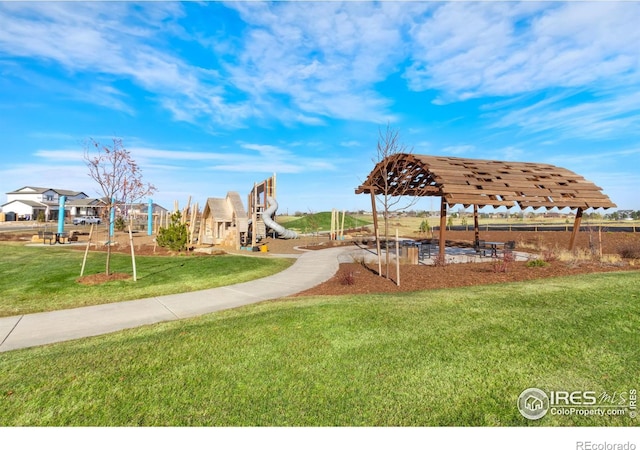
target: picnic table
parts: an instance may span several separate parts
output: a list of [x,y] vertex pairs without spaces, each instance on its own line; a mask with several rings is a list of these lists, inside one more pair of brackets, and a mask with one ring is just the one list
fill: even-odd
[[515,247],[515,241],[500,242],[498,241],[479,241],[485,245],[479,247],[490,250],[491,257],[498,258],[498,252],[499,248],[502,248],[502,253],[503,255],[512,253]]
[[62,244],[66,243],[69,239],[69,233],[65,232],[59,233],[57,232],[45,231],[38,232],[38,237],[43,240],[43,244],[47,242],[51,245],[57,244]]

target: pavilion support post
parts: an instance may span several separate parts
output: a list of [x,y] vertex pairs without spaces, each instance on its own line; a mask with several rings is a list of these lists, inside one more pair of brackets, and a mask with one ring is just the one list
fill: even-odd
[[576,240],[577,234],[579,231],[582,217],[583,213],[583,209],[582,208],[578,208],[576,213],[576,217],[574,223],[569,245],[569,250],[574,252]]
[[446,227],[447,209],[447,204],[444,196],[441,197],[440,219],[439,242],[439,259],[440,263],[444,263],[445,259],[445,249],[446,245],[445,234]]
[[474,247],[478,249],[479,243],[479,224],[478,209],[478,205],[473,204],[474,224]]
[[376,244],[376,249],[378,257],[378,275],[381,276],[382,274],[382,263],[381,248],[378,229],[378,217],[377,213],[375,193],[373,188],[370,188],[371,201],[372,207],[372,212],[374,228],[374,233]]

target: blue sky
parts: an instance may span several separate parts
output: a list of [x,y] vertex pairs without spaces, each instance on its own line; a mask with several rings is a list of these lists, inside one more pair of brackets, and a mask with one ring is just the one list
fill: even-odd
[[[0,195],[26,185],[75,189],[97,197],[97,189],[83,161],[84,142],[90,138],[106,143],[119,136],[143,170],[144,179],[159,187],[154,200],[171,208],[175,200],[204,203],[206,197],[221,197],[233,189],[245,197],[252,185],[277,172],[280,212],[371,208],[367,196],[355,196],[354,190],[371,170],[379,131],[388,124],[399,131],[401,140],[414,153],[550,163],[575,171],[603,188],[620,209],[640,209],[640,25],[640,2],[294,2],[147,2],[0,2],[0,133],[1,137]],[[424,198],[414,207],[429,210],[432,202]]]

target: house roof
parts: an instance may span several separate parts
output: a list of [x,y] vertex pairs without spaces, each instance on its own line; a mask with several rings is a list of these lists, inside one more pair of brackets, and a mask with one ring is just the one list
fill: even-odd
[[20,203],[28,206],[34,208],[46,208],[47,206],[46,204],[38,202],[31,200],[25,200],[15,199],[10,202],[6,203],[0,206],[5,207],[14,203]]
[[84,198],[82,199],[76,199],[70,200],[65,203],[68,206],[104,206],[104,204],[100,199],[92,198]]
[[43,193],[49,191],[54,191],[60,195],[69,196],[76,196],[81,194],[86,195],[84,192],[61,189],[49,188],[38,187],[30,186],[26,186],[6,194],[23,194],[25,190],[29,190],[29,193]]
[[544,163],[514,162],[399,153],[391,156],[378,163],[371,172],[363,184],[356,188],[356,195],[373,191],[377,196],[386,192],[393,196],[442,196],[450,207],[456,204],[464,205],[520,207],[524,209],[528,207],[539,208],[613,208],[617,206],[603,193],[601,188],[570,170]]

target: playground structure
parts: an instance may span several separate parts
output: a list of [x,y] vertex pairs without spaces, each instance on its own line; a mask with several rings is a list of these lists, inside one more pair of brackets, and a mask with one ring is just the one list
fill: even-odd
[[[277,210],[278,206],[276,199],[276,174],[259,183],[254,183],[253,188],[248,195],[248,211],[249,217],[248,236],[250,240],[251,248],[255,248],[256,244],[261,240],[267,236],[267,229],[272,230],[278,238],[287,239],[294,239],[298,238],[298,234],[294,231],[285,228],[274,220],[273,216]],[[249,243],[247,239],[245,245]]]
[[[223,246],[238,249],[246,248],[255,249],[257,244],[268,235],[270,229],[276,237],[286,239],[294,239],[298,237],[297,233],[284,227],[276,222],[273,217],[278,207],[276,199],[276,174],[259,183],[255,183],[248,196],[248,208],[245,209],[240,196],[237,192],[228,192],[225,198],[208,198],[198,224],[198,244],[208,246]],[[196,227],[197,216],[190,219],[190,230]],[[182,217],[189,215],[186,210]]]
[[228,192],[226,198],[208,198],[201,216],[198,243],[205,245],[221,245],[229,247],[238,248],[246,242],[248,229],[248,217],[240,196],[237,192]]

